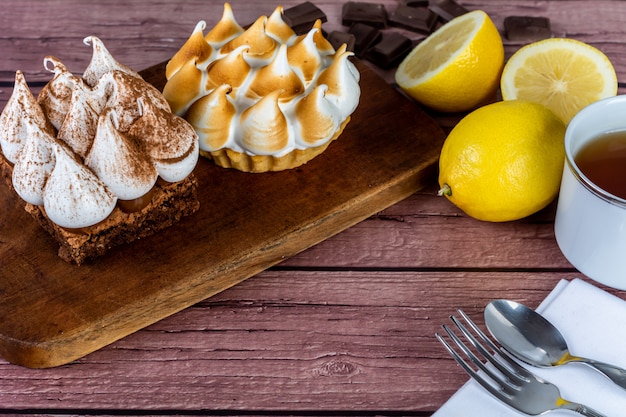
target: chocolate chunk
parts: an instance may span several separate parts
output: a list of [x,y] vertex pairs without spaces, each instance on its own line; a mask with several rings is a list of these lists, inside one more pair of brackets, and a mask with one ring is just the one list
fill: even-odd
[[385,28],[387,25],[387,13],[384,5],[382,4],[363,2],[355,2],[349,1],[342,6],[342,24],[345,26],[350,26],[354,23],[363,23],[378,28]]
[[427,8],[419,8],[400,5],[389,17],[389,23],[393,26],[401,27],[416,32],[430,34],[433,30],[437,22],[438,15]]
[[358,56],[362,57],[363,53],[373,45],[380,40],[382,36],[382,32],[378,29],[372,26],[362,23],[353,23],[347,32],[355,36],[355,48],[354,50],[357,55]]
[[397,32],[384,33],[380,42],[377,43],[366,52],[366,58],[374,63],[382,69],[388,69],[398,65],[403,58],[412,50],[413,45],[411,39]]
[[510,40],[535,41],[548,38],[552,36],[550,24],[550,20],[545,17],[519,16],[509,16],[504,19],[504,26],[506,37]]
[[403,6],[414,7],[428,7],[429,5],[429,1],[427,0],[402,0],[399,4]]
[[470,11],[468,10],[453,0],[435,0],[430,4],[429,8],[435,13],[440,16],[443,21],[449,21]]
[[328,21],[325,13],[315,5],[308,1],[284,10],[283,13],[283,19],[296,33],[300,34],[308,32],[316,21],[318,19],[324,22]]
[[333,31],[328,35],[327,39],[336,51],[341,45],[346,44],[346,49],[349,51],[355,51],[356,38],[355,35],[349,33],[337,31]]

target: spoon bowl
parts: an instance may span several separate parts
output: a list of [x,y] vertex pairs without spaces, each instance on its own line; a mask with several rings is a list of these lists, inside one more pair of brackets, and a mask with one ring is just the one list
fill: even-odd
[[544,367],[550,367],[562,362],[564,357],[569,356],[569,349],[563,336],[548,320],[531,309],[521,304],[507,300],[496,300],[489,303],[485,310],[484,317],[487,328],[502,346],[521,360],[535,366]]
[[543,367],[557,366],[572,362],[583,362],[601,372],[622,388],[626,389],[626,370],[609,364],[577,356],[571,354],[564,337],[556,327],[541,315],[532,309],[519,303],[508,300],[494,300],[489,303],[485,309],[484,316],[486,327],[492,335],[504,349],[520,360],[534,366]]

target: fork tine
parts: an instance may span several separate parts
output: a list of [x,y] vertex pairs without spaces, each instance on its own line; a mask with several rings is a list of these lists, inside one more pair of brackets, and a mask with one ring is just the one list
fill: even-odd
[[[486,360],[492,364],[507,380],[506,382],[514,388],[519,388],[519,384],[527,380],[528,379],[521,375],[515,369],[511,369],[509,363],[505,358],[504,362],[498,350],[494,345],[492,352],[488,351],[479,341],[456,317],[452,316],[450,318],[463,334],[469,342],[482,356]],[[466,315],[461,311],[463,317],[474,330],[478,330],[482,335],[486,337]],[[486,368],[478,358],[475,362],[481,369]],[[477,364],[481,362],[481,366]]]
[[464,354],[475,366],[486,374],[492,379],[498,378],[491,370],[487,368],[484,364],[469,348],[448,326],[444,325],[442,327],[446,332],[451,339],[453,340],[457,347],[461,349]]
[[[493,396],[517,410],[530,415],[541,415],[549,411],[560,409],[568,409],[590,417],[606,417],[586,406],[563,399],[557,386],[535,376],[510,358],[487,337],[465,313],[459,309],[459,313],[470,329],[475,332],[478,338],[456,317],[449,316],[466,341],[462,340],[452,329],[444,324],[442,327],[454,344],[448,341],[438,333],[434,334],[465,372]],[[483,357],[487,362],[482,361],[479,356]],[[463,357],[458,351],[462,351]]]
[[531,374],[523,367],[516,362],[499,348],[495,344],[467,315],[463,310],[459,309],[457,311],[459,314],[470,327],[490,349],[493,353],[497,354],[498,358],[508,366],[511,371],[515,372],[516,375],[527,381]]
[[[437,338],[443,345],[450,354],[469,376],[473,378],[477,382],[485,389],[497,398],[504,399],[501,397],[505,396],[509,399],[511,397],[499,388],[495,386],[473,369],[439,333],[434,333]],[[449,330],[444,328],[450,336]]]
[[463,326],[456,318],[451,316],[451,318],[468,342],[477,349],[481,355],[487,359],[487,361],[495,365],[495,369],[487,367],[485,363],[447,326],[445,324],[442,326],[446,332],[458,347],[462,350],[465,355],[474,365],[474,366],[484,373],[480,375],[485,375],[491,380],[493,384],[497,385],[501,392],[510,395],[514,394],[514,391],[519,390],[519,384],[520,380],[513,375],[499,364],[494,362],[485,351],[481,352],[479,348],[476,348],[477,341]]
[[462,309],[457,309],[457,311],[464,320],[472,329],[488,346],[488,347],[494,351],[499,351],[498,347],[494,344],[491,340],[469,317]]

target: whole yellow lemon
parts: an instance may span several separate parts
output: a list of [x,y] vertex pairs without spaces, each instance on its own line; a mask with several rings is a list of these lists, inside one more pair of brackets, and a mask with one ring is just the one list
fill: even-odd
[[551,111],[541,104],[515,100],[498,102],[478,108],[463,118],[448,135],[442,148],[439,163],[439,177],[440,195],[444,195],[453,203],[470,216],[480,220],[498,222],[520,219],[536,212],[548,205],[556,196],[559,190],[565,155],[563,142],[566,125]]

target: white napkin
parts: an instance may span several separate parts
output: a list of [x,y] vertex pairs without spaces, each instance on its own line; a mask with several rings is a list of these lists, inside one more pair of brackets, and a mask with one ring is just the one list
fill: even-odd
[[[570,282],[564,280],[559,283],[537,309],[563,333],[572,354],[610,363],[626,368],[626,302],[580,279],[575,279]],[[558,386],[564,399],[584,404],[611,417],[626,416],[626,390],[620,388],[599,372],[587,365],[576,363],[545,369],[527,366],[529,370]],[[470,380],[457,391],[432,417],[516,417],[525,416],[500,402],[490,395],[476,381]],[[573,412],[560,410],[549,414],[553,417],[578,415]]]

